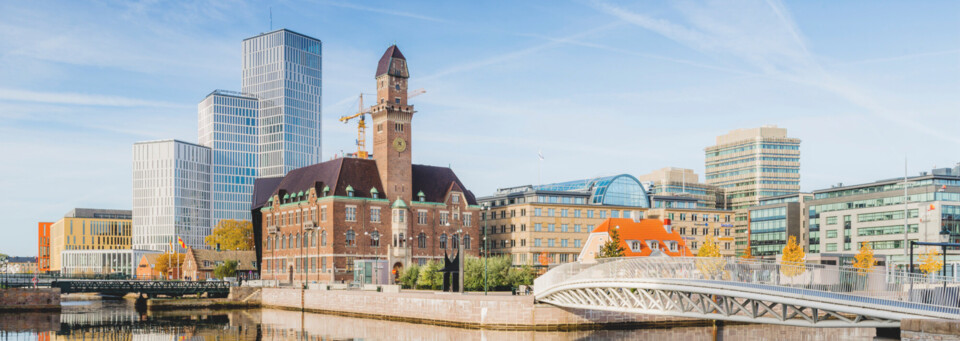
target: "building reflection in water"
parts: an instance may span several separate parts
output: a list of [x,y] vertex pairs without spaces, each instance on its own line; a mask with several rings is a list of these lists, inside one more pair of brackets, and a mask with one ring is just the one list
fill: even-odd
[[874,329],[836,328],[821,329],[764,325],[733,325],[717,327],[701,327],[625,330],[576,331],[564,332],[502,331],[480,330],[326,315],[283,310],[259,309],[223,311],[198,310],[161,312],[137,312],[130,301],[96,301],[85,305],[66,306],[62,313],[0,314],[0,339],[7,340],[228,340],[295,340],[300,341],[357,340],[592,340],[756,340],[872,340],[876,334]]

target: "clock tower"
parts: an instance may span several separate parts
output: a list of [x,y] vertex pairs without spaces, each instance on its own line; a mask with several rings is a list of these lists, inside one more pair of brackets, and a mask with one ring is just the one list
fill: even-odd
[[370,109],[373,123],[373,155],[388,199],[393,200],[400,198],[407,202],[411,202],[413,195],[412,190],[411,159],[411,119],[415,112],[413,106],[407,104],[408,79],[409,75],[405,58],[394,44],[388,48],[379,61],[376,75],[377,89],[377,103]]

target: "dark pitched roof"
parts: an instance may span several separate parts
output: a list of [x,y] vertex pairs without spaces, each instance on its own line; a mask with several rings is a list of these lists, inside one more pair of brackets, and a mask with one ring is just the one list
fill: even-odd
[[259,178],[255,180],[251,209],[257,209],[263,207],[275,191],[284,177],[274,177],[272,178]]
[[[421,191],[425,194],[425,200],[429,202],[444,202],[446,194],[452,189],[463,189],[464,194],[468,204],[473,205],[477,204],[474,194],[466,189],[451,168],[422,165],[412,165],[412,179],[413,193],[417,193]],[[413,200],[418,200],[415,195]]]
[[[377,76],[387,73],[390,69],[391,62],[393,58],[401,59],[405,60],[405,58],[396,45],[391,45],[385,52],[382,56],[378,63],[376,75]],[[397,75],[400,76],[406,76],[404,75]]]
[[275,194],[281,197],[285,194],[292,193],[306,192],[313,187],[320,197],[324,187],[329,186],[331,190],[330,194],[338,196],[348,196],[346,188],[352,185],[355,197],[370,197],[370,188],[376,188],[379,193],[384,193],[379,174],[375,161],[367,159],[349,158],[339,158],[337,159],[292,170],[284,178],[274,178],[279,180],[277,185],[270,187],[265,182],[262,190],[270,190],[261,200],[257,187],[261,179],[258,179],[255,183],[254,209],[265,206],[268,199]]
[[[249,271],[256,270],[254,263],[256,260],[255,251],[220,251],[201,249],[191,249],[195,259],[198,269],[203,270],[214,270],[217,262],[224,262],[229,260],[238,261],[237,270]],[[204,261],[209,261],[209,264],[205,264]]]

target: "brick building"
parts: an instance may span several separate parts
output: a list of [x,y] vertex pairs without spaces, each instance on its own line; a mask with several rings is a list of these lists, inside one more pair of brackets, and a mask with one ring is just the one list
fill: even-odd
[[406,266],[440,259],[444,254],[455,254],[461,240],[467,254],[479,255],[478,206],[474,194],[467,190],[452,170],[448,168],[412,164],[412,117],[415,112],[413,106],[407,104],[408,72],[405,58],[396,46],[390,46],[379,61],[376,76],[378,101],[370,110],[373,126],[373,154],[370,159],[340,158],[293,170],[281,178],[262,178],[255,181],[252,211],[258,261],[263,279],[301,282],[353,280],[354,260],[387,260],[392,272],[399,275]]

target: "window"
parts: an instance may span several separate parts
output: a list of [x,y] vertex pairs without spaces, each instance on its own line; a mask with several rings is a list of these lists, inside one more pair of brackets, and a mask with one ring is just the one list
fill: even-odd
[[393,221],[396,222],[401,223],[405,222],[405,211],[401,209],[396,209],[392,211],[394,212],[393,216]]
[[469,250],[471,247],[471,239],[469,235],[465,235],[463,239],[464,248],[465,250]]
[[554,232],[555,230],[555,224],[548,224],[548,232]]
[[351,207],[349,206],[345,208],[345,220],[348,221],[355,222],[356,220],[356,207]]
[[555,215],[555,209],[551,208],[547,210],[549,211],[548,212],[547,216],[550,217],[554,217]]
[[440,224],[445,226],[448,225],[449,212],[441,212],[440,215]]
[[552,238],[547,240],[548,243],[548,247],[554,247],[555,245],[555,239]]
[[350,230],[346,232],[345,245],[348,246],[354,246],[356,245],[355,241],[355,237],[356,237],[354,230]]
[[446,249],[447,240],[447,236],[444,232],[439,238],[439,248],[442,249]]
[[568,209],[561,209],[561,217],[568,217]]
[[574,211],[574,217],[576,218],[580,218],[581,216],[581,210],[577,209],[575,210]]
[[534,216],[542,216],[542,209],[540,208],[535,208],[534,212]]
[[370,234],[370,244],[368,244],[372,247],[379,247],[380,243],[379,241],[380,237],[380,236],[379,232],[375,231],[371,233]]
[[568,240],[566,239],[562,239],[561,242],[561,247],[568,247]]
[[451,197],[451,202],[454,204],[458,204],[459,202],[459,195],[457,194],[452,194]]
[[[371,207],[370,216],[370,221],[376,223],[380,222],[380,213],[381,209],[378,207]],[[397,211],[402,213],[402,211],[398,210]]]
[[619,218],[619,210],[611,210],[611,218]]
[[427,248],[426,247],[426,240],[427,238],[425,234],[421,232],[418,236],[417,241],[418,239],[418,248],[423,249]]
[[324,229],[324,231],[321,231],[321,246],[326,246],[327,244],[327,233]]
[[459,236],[455,234],[451,236],[451,243],[452,249],[456,250],[459,249]]
[[568,225],[566,224],[561,224],[561,231],[559,232],[568,232]]
[[833,225],[837,224],[837,216],[826,217],[826,225]]
[[829,238],[836,238],[837,236],[837,230],[827,230],[826,237]]
[[537,247],[543,246],[542,245],[542,240],[540,238],[536,238],[535,240],[534,238],[534,246]]
[[574,232],[577,233],[581,232],[581,226],[582,225],[576,224],[574,226]]
[[327,207],[325,206],[321,206],[321,221],[325,222],[327,219]]
[[421,211],[418,211],[418,223],[419,225],[423,225],[427,224],[427,212],[423,210],[419,210]]
[[592,210],[587,210],[587,218],[593,218],[594,216],[594,211]]
[[472,217],[472,213],[464,213],[463,218],[463,226],[468,227],[472,226],[471,225]]
[[577,239],[575,240],[574,241],[574,247],[579,248],[581,247],[581,240]]
[[534,231],[536,232],[540,232],[542,229],[542,224],[540,223],[535,223],[534,226]]
[[831,251],[836,251],[837,249],[837,244],[835,243],[827,243],[826,246],[826,251],[830,252]]

